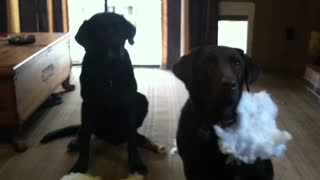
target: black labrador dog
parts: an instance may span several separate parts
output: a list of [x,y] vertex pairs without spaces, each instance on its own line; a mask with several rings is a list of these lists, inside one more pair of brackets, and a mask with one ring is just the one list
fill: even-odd
[[173,72],[179,79],[183,81],[189,93],[189,97],[182,110],[177,132],[177,143],[178,151],[183,161],[185,175],[187,180],[211,180],[215,179],[228,180],[269,180],[273,179],[273,168],[271,160],[259,160],[252,164],[236,164],[237,161],[227,162],[229,156],[221,153],[218,147],[218,138],[213,129],[213,125],[218,124],[223,127],[229,126],[237,122],[236,108],[242,93],[243,87],[246,83],[247,87],[257,79],[259,72],[257,66],[252,63],[248,56],[244,55],[242,50],[227,47],[213,46],[205,46],[194,50],[190,53],[182,57],[173,67]]
[[78,160],[70,171],[73,172],[84,172],[88,169],[89,158],[90,138],[93,133],[98,138],[115,145],[128,141],[128,161],[130,173],[137,172],[141,174],[147,173],[147,169],[143,163],[137,149],[138,146],[160,153],[164,151],[164,147],[156,144],[137,132],[137,128],[141,127],[148,111],[148,102],[146,97],[137,91],[137,86],[131,61],[128,52],[124,47],[126,39],[132,46],[136,30],[135,27],[122,16],[114,13],[100,13],[95,15],[81,25],[75,38],[78,43],[84,47],[86,52],[82,64],[82,71],[80,77],[82,103],[81,112],[81,125],[75,125],[53,131],[46,135],[41,141],[41,143],[46,143],[63,136],[78,133],[77,138],[71,141],[68,146],[69,151],[79,151],[80,154]]

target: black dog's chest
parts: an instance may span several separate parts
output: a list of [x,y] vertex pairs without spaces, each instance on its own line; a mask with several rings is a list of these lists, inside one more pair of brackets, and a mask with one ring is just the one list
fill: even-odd
[[123,61],[125,60],[108,60],[105,62],[100,63],[93,67],[91,67],[94,71],[95,73],[100,75],[101,79],[106,79],[119,78],[124,77],[126,73],[130,67]]
[[132,67],[127,63],[123,60],[116,60],[110,61],[110,60],[105,62],[95,64],[91,63],[92,64],[83,65],[82,74],[82,76],[86,77],[85,79],[92,83],[99,83],[102,85],[100,86],[109,87],[113,87],[115,88],[122,85],[122,86],[128,84],[128,81],[133,78],[131,74],[130,75],[130,71],[132,71]]
[[127,56],[122,59],[116,59],[112,60],[105,57],[92,56],[86,55],[82,64],[82,71],[80,76],[81,94],[83,100],[93,103],[111,103],[115,101],[119,101],[120,103],[119,97],[125,97],[136,92],[137,88],[132,66],[129,57]]

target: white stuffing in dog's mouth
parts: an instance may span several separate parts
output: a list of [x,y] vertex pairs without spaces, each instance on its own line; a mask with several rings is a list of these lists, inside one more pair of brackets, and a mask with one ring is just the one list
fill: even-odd
[[232,155],[237,159],[245,163],[253,163],[258,159],[270,159],[274,157],[282,156],[287,149],[286,145],[288,141],[292,139],[292,136],[286,131],[282,131],[277,128],[276,121],[278,113],[278,109],[276,105],[272,100],[268,93],[263,91],[256,93],[243,92],[241,99],[237,108],[238,118],[237,123],[229,127],[225,128],[215,125],[214,128],[217,135],[220,138],[219,143],[219,147],[222,153]]

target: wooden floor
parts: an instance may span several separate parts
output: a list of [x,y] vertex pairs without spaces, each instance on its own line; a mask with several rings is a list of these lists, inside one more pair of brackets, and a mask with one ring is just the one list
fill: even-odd
[[[285,77],[278,75],[264,74],[254,86],[253,91],[267,90],[279,107],[280,113],[278,120],[280,128],[287,130],[292,134],[294,139],[288,145],[288,150],[284,158],[277,158],[273,160],[277,180],[318,180],[320,176],[320,105],[303,88],[301,79]],[[32,119],[32,125],[27,128],[25,137],[30,147],[27,152],[20,154],[15,154],[10,145],[0,145],[0,180],[58,180],[69,170],[77,158],[77,154],[66,153],[66,146],[70,138],[61,139],[46,145],[39,145],[40,138],[48,131],[80,122],[80,108],[81,100],[79,94],[79,88],[78,79],[80,68],[73,68],[73,81],[77,86],[77,90],[73,92],[64,94],[64,104],[48,109],[39,111]],[[181,107],[188,95],[183,84],[179,81],[169,72],[156,69],[136,69],[135,71],[139,86],[139,91],[147,95],[150,103],[149,112],[141,132],[156,141],[167,146],[169,150],[173,145],[177,122]],[[105,180],[119,180],[127,175],[127,158],[125,146],[114,147],[95,140],[92,143],[92,159],[90,166],[89,173],[100,176]],[[179,156],[162,156],[141,150],[141,152],[150,172],[145,179],[150,180],[184,180]]]

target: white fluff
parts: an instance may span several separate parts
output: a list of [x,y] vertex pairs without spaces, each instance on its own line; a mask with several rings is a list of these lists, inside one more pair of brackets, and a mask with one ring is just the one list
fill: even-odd
[[143,180],[144,178],[144,176],[137,173],[133,173],[135,174],[131,174],[126,178],[121,180]]
[[245,163],[254,163],[257,158],[262,159],[270,159],[273,157],[282,156],[286,148],[286,143],[293,138],[287,131],[282,131],[277,128],[276,121],[278,113],[278,108],[271,98],[265,91],[260,91],[262,92],[252,94],[244,91],[237,108],[238,117],[239,117],[238,123],[230,127],[224,129],[218,126],[214,126],[216,134],[220,137],[219,144],[220,150],[225,154],[230,154]]
[[170,155],[173,155],[177,154],[178,151],[176,143],[176,140],[174,140],[172,149],[170,151]]
[[[101,178],[99,177],[97,177],[85,174],[79,173],[70,173],[70,174],[63,176],[61,180],[101,180]],[[121,180],[143,180],[144,177],[141,175],[137,173],[133,173],[135,174],[131,174],[126,178]]]
[[100,177],[96,177],[80,173],[70,173],[70,174],[63,176],[61,180],[101,180],[101,178]]

